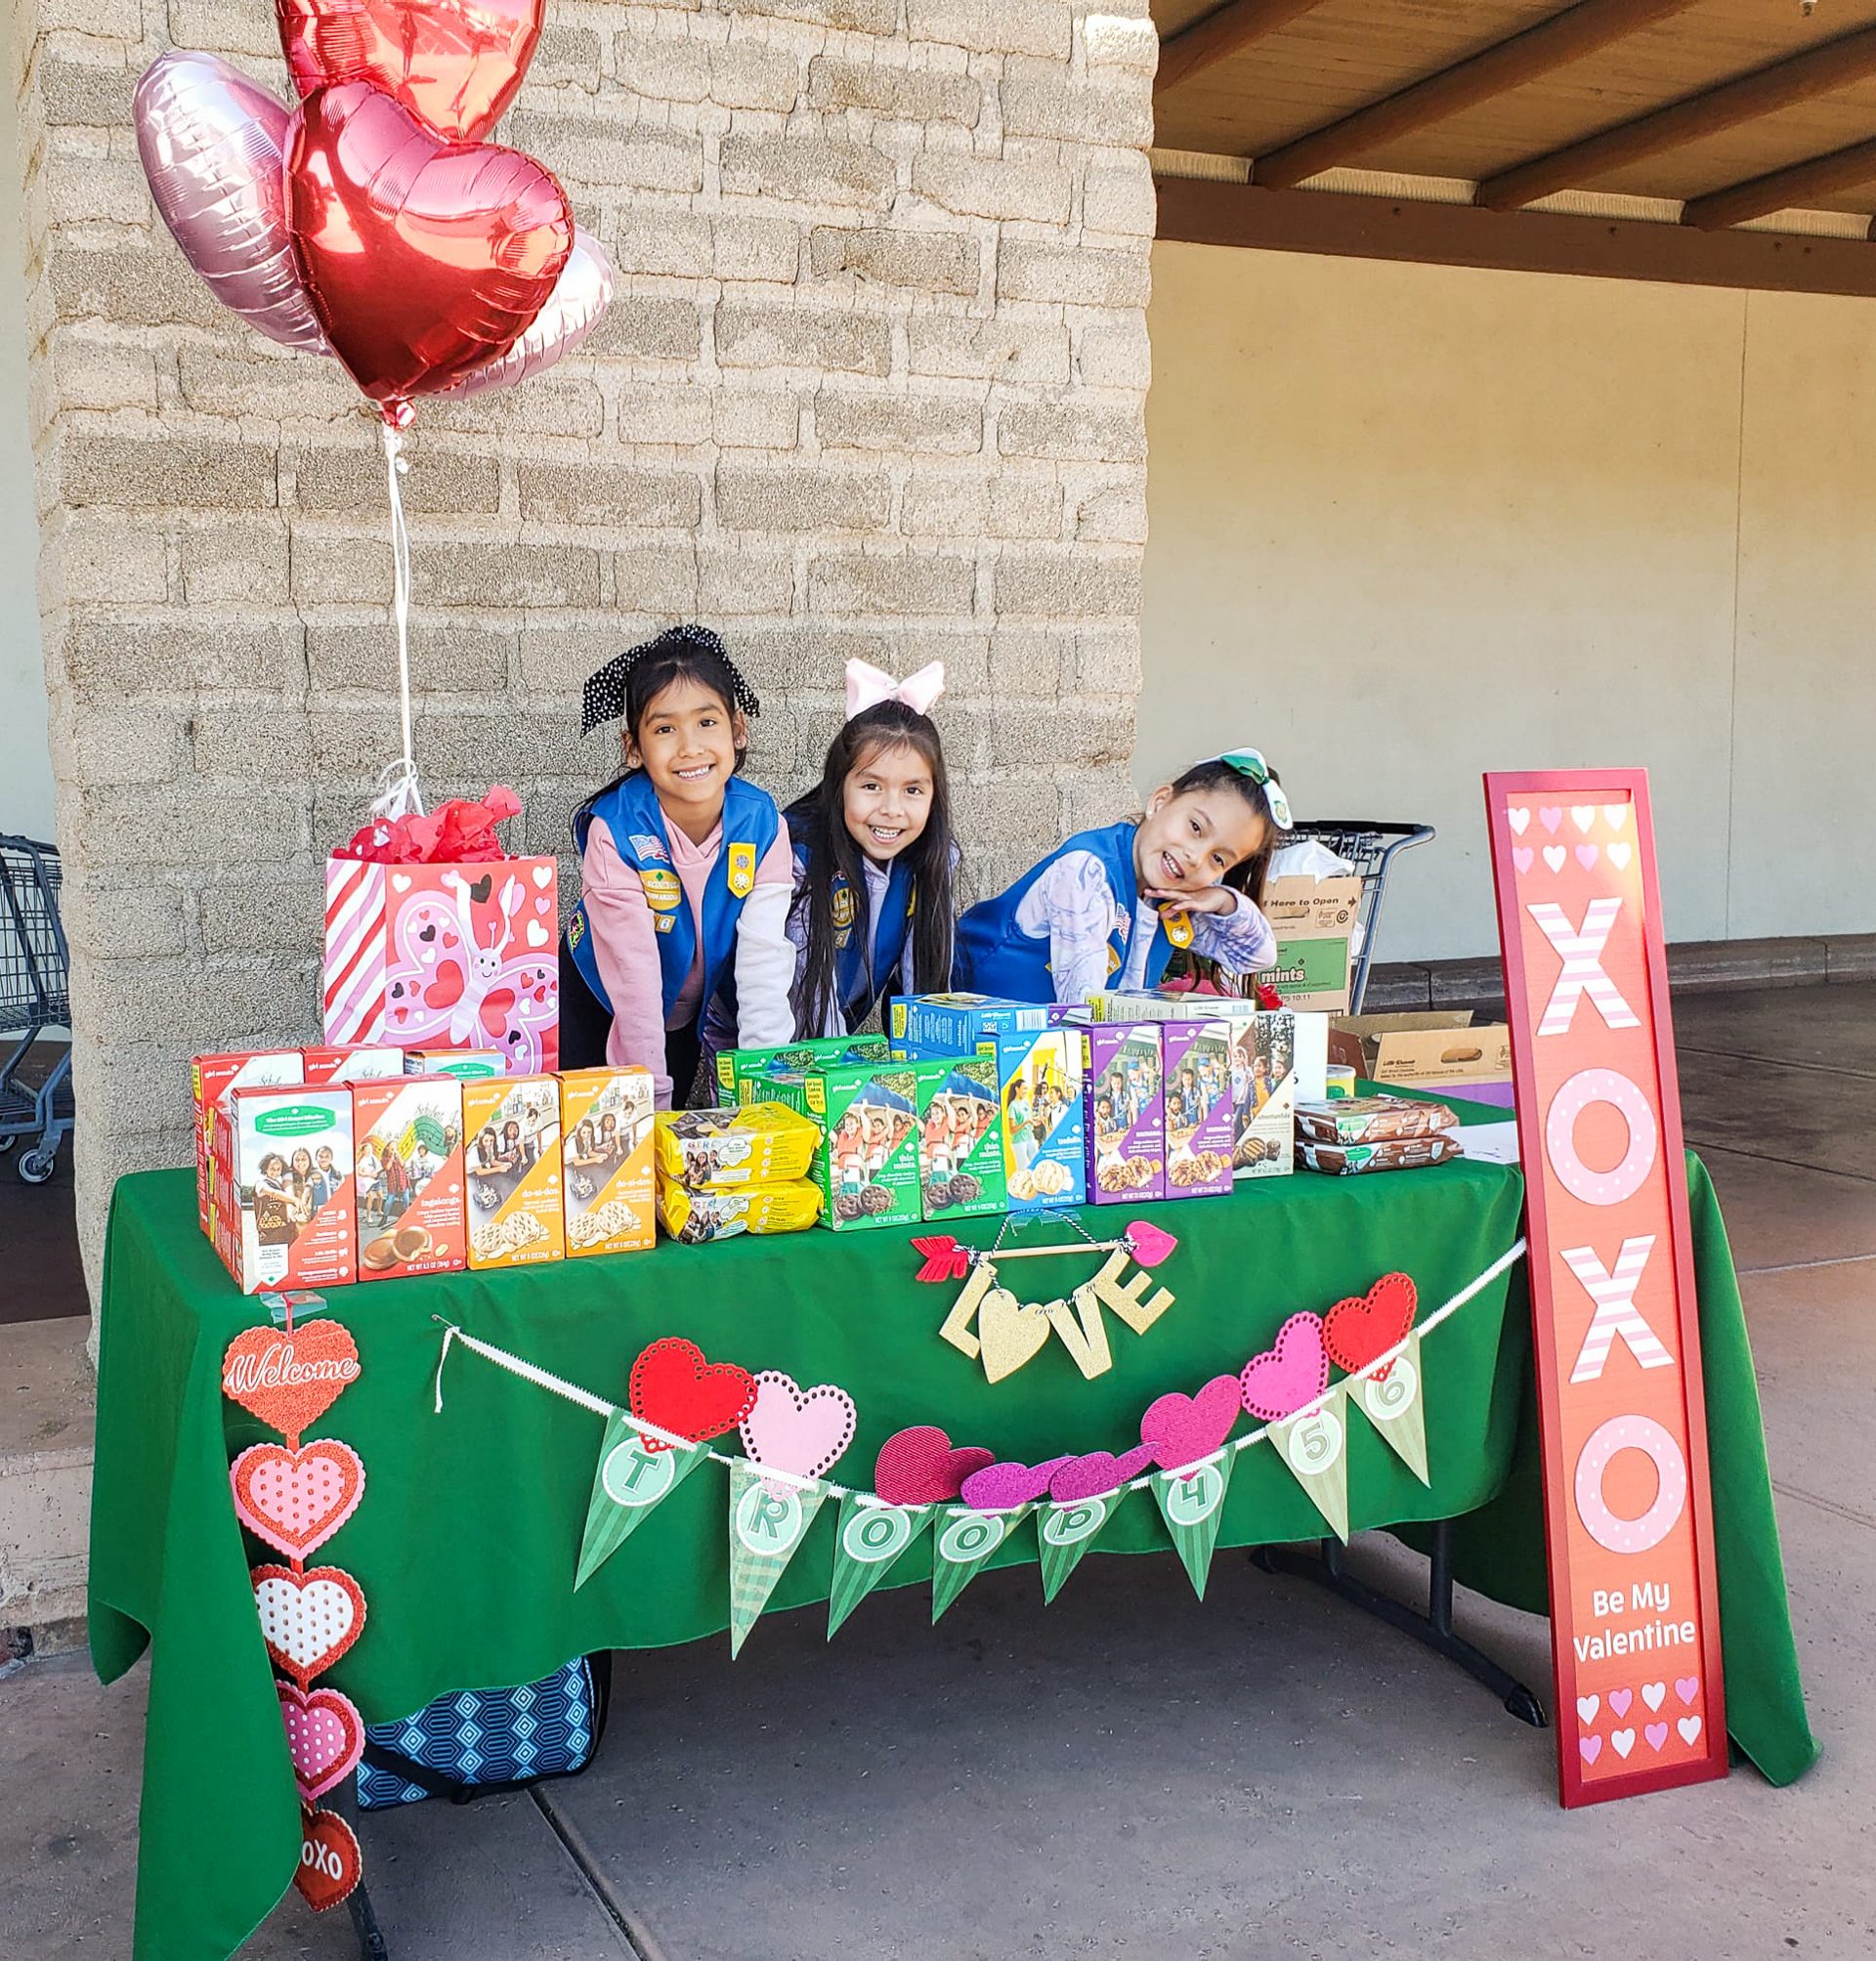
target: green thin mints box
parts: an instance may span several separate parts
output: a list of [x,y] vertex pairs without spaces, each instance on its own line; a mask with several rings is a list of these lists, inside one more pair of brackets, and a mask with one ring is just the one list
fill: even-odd
[[918,1224],[923,1216],[919,1154],[918,1113],[956,1059],[916,1063],[857,1063],[817,1070],[803,1077],[808,1114],[825,1127],[815,1172],[827,1198],[824,1221],[837,1231],[876,1226]]
[[926,1081],[927,1064],[913,1065],[920,1071],[919,1148],[925,1220],[937,1220],[1004,1212],[1008,1204],[1006,1174],[999,1124],[1000,1102],[997,1059],[992,1055],[971,1055],[938,1060],[935,1080]]
[[720,1108],[767,1100],[791,1100],[773,1097],[767,1080],[777,1076],[797,1077],[805,1071],[854,1062],[885,1060],[889,1049],[883,1035],[846,1036],[804,1039],[782,1046],[735,1048],[719,1052],[715,1059],[716,1100]]

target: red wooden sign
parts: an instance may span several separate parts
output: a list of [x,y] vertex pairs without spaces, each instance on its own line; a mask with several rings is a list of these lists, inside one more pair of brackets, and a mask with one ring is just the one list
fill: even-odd
[[1485,784],[1527,1198],[1530,1280],[1540,1407],[1561,1799],[1570,1807],[1726,1775],[1727,1757],[1704,1404],[1680,1105],[1645,771],[1613,770],[1486,775]]

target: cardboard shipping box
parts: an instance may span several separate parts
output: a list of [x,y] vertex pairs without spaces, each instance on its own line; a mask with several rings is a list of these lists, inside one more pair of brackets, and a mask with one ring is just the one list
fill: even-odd
[[1359,875],[1319,878],[1305,874],[1270,879],[1261,908],[1278,939],[1277,964],[1258,974],[1258,980],[1275,989],[1289,1007],[1342,1015],[1349,1008],[1353,936],[1363,885]]
[[1514,1103],[1510,1035],[1506,1024],[1474,1024],[1471,1010],[1406,1012],[1336,1018],[1330,1033],[1330,1060],[1354,1068],[1360,1076],[1378,1084],[1437,1090],[1471,1100],[1511,1109]]

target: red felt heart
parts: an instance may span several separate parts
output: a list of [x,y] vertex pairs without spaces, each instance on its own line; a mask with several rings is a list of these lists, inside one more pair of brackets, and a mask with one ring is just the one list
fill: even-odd
[[299,1325],[290,1336],[270,1326],[248,1329],[233,1340],[224,1355],[223,1392],[279,1433],[293,1439],[320,1418],[361,1371],[355,1342],[343,1324],[323,1318]]
[[538,40],[545,0],[450,0],[446,8],[430,0],[276,0],[281,42],[295,89],[303,97],[325,85],[366,82],[394,97],[440,136],[473,142],[491,127],[516,94]]
[[313,1910],[321,1913],[342,1902],[356,1888],[362,1876],[362,1855],[356,1837],[342,1816],[322,1810],[310,1810],[302,1806],[303,1844],[299,1867],[294,1874],[294,1884]]
[[315,90],[292,126],[286,182],[288,221],[304,281],[329,344],[366,397],[392,409],[505,354],[544,306],[573,247],[573,217],[565,193],[550,173],[525,154],[491,146],[440,143],[392,98],[362,82]]
[[945,1429],[934,1426],[918,1426],[906,1428],[889,1437],[879,1452],[874,1471],[874,1490],[881,1499],[893,1505],[918,1505],[951,1501],[959,1497],[964,1477],[994,1462],[994,1451],[979,1447],[953,1447]]
[[[1403,1340],[1412,1326],[1417,1308],[1417,1287],[1411,1277],[1399,1271],[1382,1276],[1363,1298],[1346,1298],[1331,1309],[1325,1321],[1324,1344],[1330,1357],[1346,1373],[1357,1375],[1381,1355]],[[1385,1380],[1392,1365],[1378,1373],[1376,1380]]]
[[362,1632],[367,1610],[362,1590],[353,1575],[333,1566],[319,1566],[298,1574],[277,1563],[252,1567],[250,1574],[267,1650],[277,1666],[304,1685],[333,1666],[355,1643]]
[[[708,1364],[701,1348],[684,1338],[663,1338],[650,1344],[636,1359],[629,1378],[629,1403],[633,1415],[694,1442],[703,1442],[736,1428],[755,1405],[757,1384],[750,1373],[735,1364]],[[670,1447],[650,1437],[642,1439],[648,1452]]]
[[304,1559],[334,1534],[356,1511],[365,1482],[362,1460],[347,1443],[324,1438],[294,1451],[276,1443],[257,1444],[240,1453],[230,1470],[237,1516],[259,1537],[292,1559]]

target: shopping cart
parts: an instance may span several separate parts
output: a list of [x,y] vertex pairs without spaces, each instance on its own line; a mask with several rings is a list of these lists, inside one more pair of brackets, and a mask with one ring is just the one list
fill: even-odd
[[0,835],[0,1038],[16,1038],[0,1071],[0,1155],[13,1150],[22,1137],[37,1140],[18,1158],[18,1173],[26,1183],[43,1183],[53,1175],[60,1144],[73,1127],[68,1048],[36,1084],[27,1073],[33,1047],[47,1027],[69,1027],[68,950],[59,912],[61,863],[56,848],[21,836]]
[[1326,820],[1298,821],[1288,841],[1315,840],[1350,864],[1363,880],[1358,915],[1361,930],[1360,950],[1353,961],[1350,977],[1350,1014],[1361,1014],[1377,938],[1377,929],[1391,861],[1401,852],[1434,838],[1434,827],[1423,824]]

